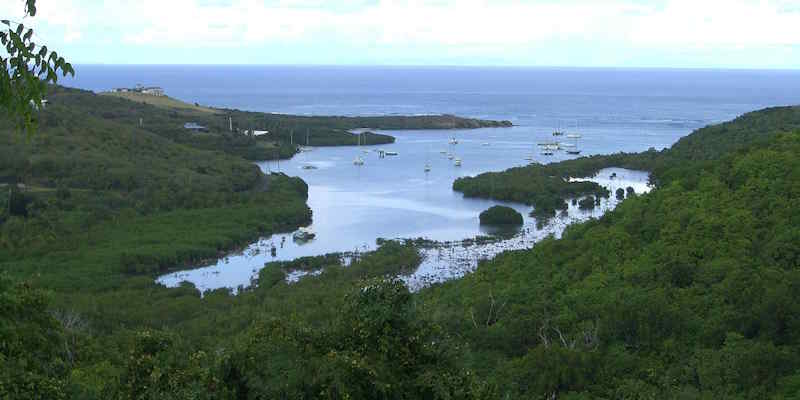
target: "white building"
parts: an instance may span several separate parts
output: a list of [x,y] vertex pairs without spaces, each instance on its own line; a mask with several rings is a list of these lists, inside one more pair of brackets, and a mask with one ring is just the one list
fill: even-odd
[[141,89],[141,93],[156,96],[164,96],[165,94],[163,88],[159,87],[145,87]]

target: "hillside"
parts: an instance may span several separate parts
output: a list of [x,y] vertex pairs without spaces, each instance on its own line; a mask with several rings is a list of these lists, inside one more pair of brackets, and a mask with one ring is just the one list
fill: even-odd
[[179,111],[184,111],[195,112],[199,114],[218,114],[222,111],[208,107],[187,103],[177,99],[167,96],[156,96],[134,92],[99,92],[98,95],[105,96],[111,96],[126,99],[135,102],[147,103],[156,107]]
[[[90,102],[92,108],[105,110],[103,117],[134,125],[139,123],[139,118],[145,118],[144,128],[177,141],[206,149],[220,149],[253,160],[287,158],[294,154],[294,145],[325,146],[356,145],[358,140],[350,131],[357,129],[392,130],[407,129],[411,130],[428,129],[466,129],[511,127],[510,121],[491,121],[447,115],[352,117],[334,116],[299,116],[215,108],[186,103],[167,96],[154,96],[129,92],[102,92],[97,97],[87,92],[70,90],[56,92],[56,98],[68,94],[75,97],[68,101],[73,105]],[[364,143],[371,145],[385,144],[395,142],[392,136],[367,131],[363,136]],[[208,134],[189,133],[181,127],[187,122],[194,122],[208,128]],[[231,133],[231,127],[234,132],[256,130],[270,131],[268,135],[254,138]],[[108,102],[109,98],[122,99],[126,102]]]
[[[427,313],[448,332],[458,332],[472,350],[462,357],[463,364],[477,370],[511,398],[668,398],[789,399],[800,393],[800,308],[795,300],[800,296],[800,218],[794,207],[800,196],[800,130],[788,135],[763,130],[758,136],[771,137],[767,142],[741,137],[754,144],[738,146],[736,152],[716,155],[715,160],[692,167],[664,171],[672,178],[648,195],[627,200],[615,210],[598,220],[569,227],[560,240],[549,239],[536,245],[532,250],[508,253],[482,264],[475,274],[424,292]],[[732,121],[728,129],[742,128]]]
[[[391,277],[415,269],[421,257],[411,243],[387,242],[345,266],[332,257],[307,258],[302,263],[324,271],[289,285],[285,281],[287,262],[261,269],[257,285],[234,296],[226,289],[201,294],[189,284],[171,290],[154,283],[153,276],[187,262],[197,262],[259,235],[300,224],[309,219],[303,182],[280,175],[263,176],[237,157],[181,144],[149,131],[97,116],[108,110],[72,109],[56,101],[42,118],[42,132],[28,141],[14,140],[9,126],[3,126],[3,177],[26,183],[27,191],[0,199],[12,212],[0,217],[0,398],[137,399],[346,398],[510,399],[671,398],[789,399],[800,392],[800,269],[800,220],[794,206],[800,199],[800,133],[792,124],[797,108],[755,112],[725,125],[739,140],[718,140],[713,157],[685,157],[683,149],[582,158],[536,172],[536,179],[573,175],[611,164],[656,170],[660,185],[647,195],[633,196],[602,218],[568,228],[561,239],[547,239],[528,250],[505,253],[481,264],[475,273],[413,294]],[[696,143],[719,139],[711,126],[693,133]],[[525,180],[526,174],[507,174]]]

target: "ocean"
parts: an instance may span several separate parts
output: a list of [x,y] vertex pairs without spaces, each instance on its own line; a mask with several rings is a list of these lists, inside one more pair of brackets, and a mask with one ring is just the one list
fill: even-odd
[[[800,72],[690,70],[400,67],[173,66],[77,66],[77,76],[64,84],[96,91],[139,84],[163,87],[168,95],[191,103],[256,111],[306,115],[406,115],[447,113],[461,116],[513,121],[515,127],[444,131],[390,131],[397,143],[379,146],[317,148],[287,161],[257,163],[266,172],[279,171],[300,177],[309,184],[309,204],[317,237],[309,242],[293,242],[290,231],[259,239],[242,252],[231,254],[212,263],[159,278],[159,282],[173,287],[186,279],[202,290],[249,285],[251,279],[267,262],[335,252],[361,252],[375,248],[377,238],[423,238],[454,242],[488,234],[478,223],[478,213],[499,202],[482,199],[467,199],[450,188],[458,177],[524,165],[532,160],[544,163],[576,157],[559,152],[552,156],[539,155],[535,143],[554,140],[551,132],[557,128],[582,134],[579,146],[583,155],[666,148],[698,127],[731,119],[745,112],[771,106],[800,104]],[[420,269],[406,279],[412,286],[461,276],[475,267],[478,258],[489,257],[504,249],[525,248],[548,234],[559,235],[566,225],[601,215],[615,206],[613,196],[592,213],[575,209],[540,230],[528,214],[530,206],[509,204],[526,216],[524,228],[513,239],[485,246],[452,246],[448,252],[429,251]],[[604,182],[610,189],[632,185],[640,192],[646,190],[647,173],[632,171],[616,171],[627,179]],[[399,153],[396,157],[377,158],[378,147]],[[447,152],[463,160],[462,166],[454,165]],[[363,167],[352,164],[355,156],[364,159]],[[456,145],[447,144],[453,136],[460,142]],[[276,246],[274,257],[269,249]]]

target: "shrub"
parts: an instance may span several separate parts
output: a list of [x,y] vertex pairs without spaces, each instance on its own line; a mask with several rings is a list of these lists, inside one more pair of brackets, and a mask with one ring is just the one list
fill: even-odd
[[582,210],[589,210],[594,209],[595,205],[595,198],[592,196],[588,196],[583,198],[579,201],[579,208]]
[[523,218],[521,214],[512,208],[504,206],[493,206],[481,213],[479,217],[480,219],[480,223],[486,225],[521,225],[523,222]]

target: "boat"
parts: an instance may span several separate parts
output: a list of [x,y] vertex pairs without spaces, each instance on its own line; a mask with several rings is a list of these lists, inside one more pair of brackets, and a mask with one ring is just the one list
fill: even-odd
[[462,165],[462,160],[459,158],[455,158],[454,162],[454,166],[459,167]]
[[[566,150],[566,153],[572,155],[579,155],[581,152],[577,145],[578,139],[579,139],[583,136],[582,135],[575,133],[577,134],[571,134],[567,135],[567,138],[574,139],[574,143],[569,146],[569,149]],[[576,131],[577,129],[577,120],[576,122]]]
[[544,149],[539,153],[542,155],[549,156],[551,156],[555,153],[552,150],[548,149]]
[[458,140],[457,140],[454,135],[452,138],[451,136],[451,140],[450,138],[449,144],[453,145],[458,144]]
[[398,154],[398,152],[392,151],[387,151],[386,150],[385,155],[390,156],[397,156]]
[[447,151],[443,150],[439,152],[441,153],[439,154],[447,154]]
[[315,166],[310,164],[306,164],[301,167],[301,168],[305,170],[314,170],[319,168]]
[[[357,166],[361,166],[364,165],[364,161],[361,157],[361,156],[357,154],[353,161],[353,164]],[[360,148],[361,144],[361,134],[358,134],[358,144],[357,144]]]
[[309,228],[305,227],[301,227],[293,233],[293,239],[299,241],[307,241],[315,238],[316,234],[314,231]]
[[448,159],[452,160],[454,157],[452,154],[448,154]]
[[431,165],[428,163],[426,163],[424,167],[424,171],[427,172],[431,171]]
[[490,143],[486,142],[481,144],[483,145],[481,146],[490,146]]
[[564,134],[564,132],[561,128],[560,123],[559,121],[559,127],[553,131],[552,136],[556,137],[565,135]]

